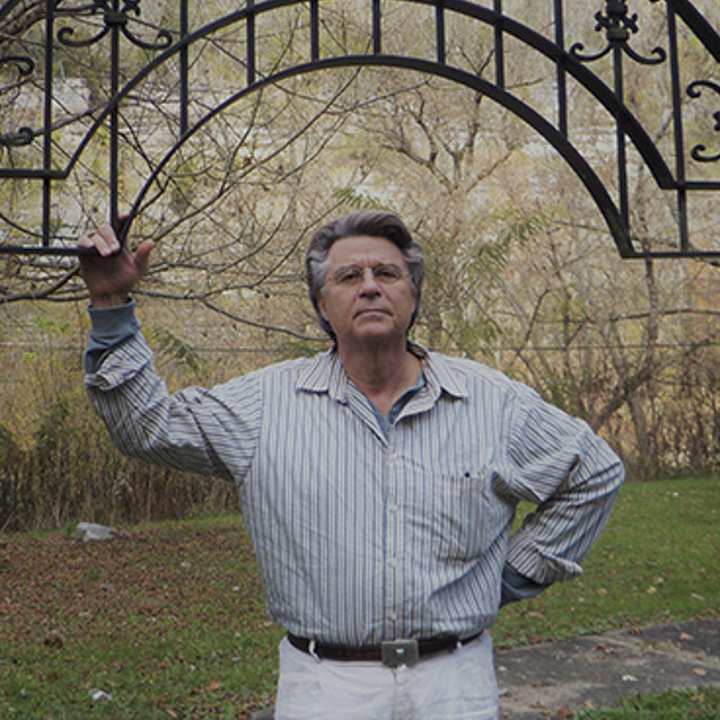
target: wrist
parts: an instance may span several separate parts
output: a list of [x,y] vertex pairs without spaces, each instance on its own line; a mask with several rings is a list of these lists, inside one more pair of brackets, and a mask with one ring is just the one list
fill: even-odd
[[104,308],[119,307],[125,305],[130,301],[130,297],[129,293],[113,293],[105,295],[90,295],[90,305],[94,308]]

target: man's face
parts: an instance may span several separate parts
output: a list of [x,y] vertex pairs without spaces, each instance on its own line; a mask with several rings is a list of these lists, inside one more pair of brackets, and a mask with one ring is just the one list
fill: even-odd
[[329,322],[335,334],[339,347],[350,347],[354,345],[375,345],[393,341],[404,340],[416,305],[416,299],[408,272],[407,263],[398,247],[384,238],[365,236],[352,236],[336,241],[331,247],[328,255],[329,265],[324,286],[319,298],[319,307],[323,317]]

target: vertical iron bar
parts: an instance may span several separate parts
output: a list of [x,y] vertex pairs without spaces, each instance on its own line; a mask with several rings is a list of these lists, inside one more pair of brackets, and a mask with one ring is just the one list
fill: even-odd
[[372,7],[372,23],[373,45],[373,54],[381,54],[382,50],[382,40],[381,35],[382,31],[381,14],[381,9],[380,0],[373,0]]
[[567,138],[568,134],[567,103],[567,90],[565,68],[564,64],[565,38],[563,4],[563,0],[555,0],[555,38],[556,44],[562,52],[556,66],[556,76],[558,100],[558,127],[561,134]]
[[54,0],[46,0],[45,47],[44,108],[43,155],[43,168],[46,174],[43,179],[42,204],[42,243],[46,248],[50,245],[52,188],[52,182],[49,176],[52,166],[52,123],[53,111],[52,92],[54,49]]
[[498,17],[494,30],[495,57],[496,77],[496,84],[498,88],[505,90],[505,74],[504,51],[504,40],[502,22],[502,12],[503,14],[502,0],[494,0],[494,10]]
[[437,63],[444,65],[446,62],[446,41],[445,18],[445,5],[444,0],[439,0],[436,5],[436,34],[437,56]]
[[319,0],[311,0],[310,5],[310,21],[311,43],[311,60],[315,61],[320,58],[319,35]]
[[[619,195],[621,216],[627,228],[630,228],[627,177],[627,153],[625,133],[622,124],[622,118],[619,114],[616,118],[616,138],[617,150]],[[623,53],[621,47],[617,46],[613,50],[614,77],[615,92],[620,105],[624,107]]]
[[[109,184],[109,221],[117,233],[120,233],[118,188],[119,180],[119,150],[118,146],[119,124],[119,111],[117,99],[119,88],[120,36],[120,26],[115,21],[110,29],[111,47],[111,65],[110,69],[111,79],[110,84],[111,88],[110,137]],[[112,10],[116,17],[119,12],[119,0],[113,0]]]
[[677,36],[677,25],[675,11],[672,3],[667,3],[668,35],[671,75],[672,94],[676,176],[677,184],[678,222],[680,237],[680,251],[689,252],[689,235],[687,211],[686,171],[685,162],[684,134],[682,110],[682,95]]
[[[180,129],[181,136],[187,132],[189,125],[188,111],[189,99],[189,51],[187,46],[183,46],[180,53],[180,111],[179,115]],[[187,0],[180,0],[180,38],[183,42],[189,33],[189,28],[188,7]]]
[[254,0],[247,0],[246,4],[249,11],[248,14],[246,24],[247,48],[247,81],[248,85],[252,85],[255,81],[256,75],[256,69],[255,60],[256,54],[255,39],[255,15],[252,10],[255,4]]

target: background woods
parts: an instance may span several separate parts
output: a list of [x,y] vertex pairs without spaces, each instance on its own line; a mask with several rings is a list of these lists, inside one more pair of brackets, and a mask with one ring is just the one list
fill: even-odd
[[[537,134],[485,96],[442,79],[400,69],[345,68],[289,78],[232,101],[167,159],[163,153],[178,134],[175,112],[176,68],[168,64],[136,86],[121,113],[121,206],[128,209],[145,185],[142,206],[131,227],[132,242],[151,237],[158,243],[151,272],[137,294],[145,331],[172,386],[212,383],[273,361],[322,350],[326,345],[305,298],[301,263],[308,236],[319,223],[355,207],[380,206],[400,213],[427,250],[428,276],[416,338],[430,347],[479,359],[531,384],[548,399],[587,419],[624,457],[635,480],[715,471],[720,461],[720,322],[717,306],[720,278],[717,266],[701,261],[621,261],[601,215],[571,170]],[[115,522],[171,517],[236,506],[232,488],[138,465],[117,456],[91,414],[82,386],[81,354],[87,331],[84,292],[74,260],[0,255],[0,531],[62,525],[80,519]],[[106,49],[102,43],[86,48],[63,47],[57,56],[64,76],[54,135],[57,146],[71,148],[108,101]],[[224,103],[245,68],[243,36],[230,26],[210,36],[188,57],[195,93],[190,117]],[[69,241],[106,218],[103,171],[107,164],[107,137],[101,132],[87,149],[57,204]],[[292,8],[258,24],[263,75],[301,60],[292,39],[308,36],[306,14]],[[573,138],[602,167],[607,154],[607,184],[612,189],[612,124],[598,114],[579,87],[569,88],[570,120]],[[324,3],[323,53],[365,49],[369,40],[363,2]],[[662,101],[667,90],[661,71],[627,63],[624,88],[633,102],[652,111],[657,144],[673,132]],[[670,210],[652,191],[652,181],[639,163],[631,178],[635,201],[630,210],[646,246],[661,244]],[[37,79],[0,64],[0,73],[16,78],[0,96],[0,134],[6,136],[38,120],[31,90]],[[43,3],[24,2],[1,19],[0,53],[31,54],[42,36]],[[552,115],[547,69],[519,52],[508,53],[505,70],[509,89]],[[448,53],[480,76],[491,71],[495,59],[493,37],[457,26]],[[385,38],[389,46],[402,42],[400,28],[421,48],[431,45],[430,14],[399,3],[388,14]],[[0,193],[11,193],[13,213],[1,219],[8,238],[30,225],[38,213],[38,191],[0,180]],[[170,3],[147,3],[135,29],[155,41],[158,28],[178,26]],[[578,0],[568,25],[580,38],[592,33],[595,0]],[[642,6],[640,44],[649,49],[661,34],[648,7]],[[131,77],[153,53],[127,43],[123,74]],[[515,1],[510,8],[542,25],[550,4]],[[21,166],[38,149],[0,144],[2,159]],[[694,215],[710,236],[715,232],[712,202]],[[231,3],[214,1],[192,11],[210,17]],[[94,17],[71,24],[78,36],[92,34]]]

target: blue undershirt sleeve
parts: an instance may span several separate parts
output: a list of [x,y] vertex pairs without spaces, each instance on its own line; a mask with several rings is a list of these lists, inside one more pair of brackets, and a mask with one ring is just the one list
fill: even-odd
[[503,571],[502,582],[502,586],[501,607],[508,604],[519,601],[529,599],[538,595],[550,585],[537,583],[522,575],[511,566],[506,564]]
[[87,374],[95,373],[99,368],[107,352],[134,336],[139,331],[140,326],[135,314],[135,301],[131,300],[126,304],[118,307],[106,308],[94,308],[90,306],[88,310],[91,321],[91,329],[89,342],[84,355],[84,366]]

